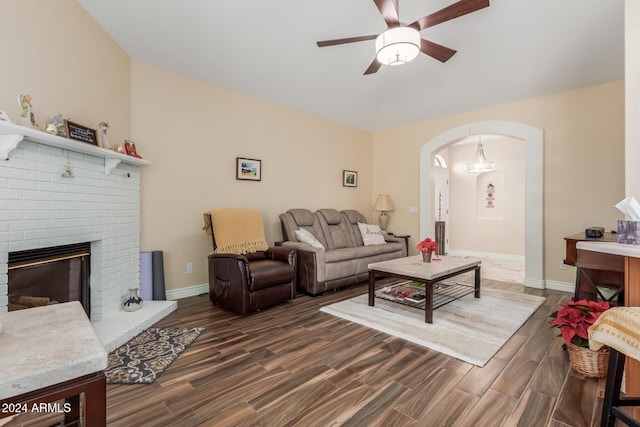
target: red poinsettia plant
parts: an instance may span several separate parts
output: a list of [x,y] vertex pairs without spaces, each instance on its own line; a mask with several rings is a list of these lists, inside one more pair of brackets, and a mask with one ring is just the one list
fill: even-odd
[[427,237],[419,243],[416,247],[416,248],[419,252],[430,251],[434,251],[434,253],[437,249],[437,242],[428,237]]
[[565,304],[561,304],[561,309],[558,310],[556,318],[549,323],[554,327],[558,327],[564,340],[567,344],[571,343],[581,347],[589,347],[588,332],[588,328],[599,318],[602,313],[610,308],[609,301],[591,301],[583,299],[578,301],[571,301]]

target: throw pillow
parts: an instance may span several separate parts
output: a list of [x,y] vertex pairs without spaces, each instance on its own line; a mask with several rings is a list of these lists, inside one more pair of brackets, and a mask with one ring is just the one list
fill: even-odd
[[383,234],[379,226],[377,225],[361,223],[357,223],[360,230],[364,244],[364,246],[385,244],[386,242]]
[[304,229],[299,229],[295,231],[296,237],[299,241],[310,244],[312,246],[318,248],[324,249],[324,246],[308,231]]

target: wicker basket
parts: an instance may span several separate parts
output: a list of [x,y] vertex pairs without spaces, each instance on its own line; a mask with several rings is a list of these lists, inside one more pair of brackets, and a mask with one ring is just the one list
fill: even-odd
[[575,371],[591,378],[602,378],[606,377],[609,357],[609,349],[604,347],[597,351],[582,347],[577,346],[571,343],[567,343],[567,350],[569,355],[570,365]]

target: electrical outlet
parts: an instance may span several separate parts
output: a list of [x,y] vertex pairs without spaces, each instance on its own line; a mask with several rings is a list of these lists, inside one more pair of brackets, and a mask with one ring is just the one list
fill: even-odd
[[193,263],[189,262],[191,263],[187,263],[187,274],[189,274],[193,273]]
[[409,208],[409,212],[412,213],[418,213],[419,211],[418,207],[414,206],[412,206]]
[[561,260],[560,263],[560,270],[566,270],[566,263],[565,265],[564,260]]

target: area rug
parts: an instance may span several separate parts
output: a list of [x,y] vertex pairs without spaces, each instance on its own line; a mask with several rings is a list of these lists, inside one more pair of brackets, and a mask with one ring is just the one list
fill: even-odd
[[144,331],[108,355],[108,366],[105,372],[108,384],[149,384],[154,382],[169,366],[206,328],[150,328]]
[[374,307],[368,306],[368,295],[366,294],[321,308],[322,311],[440,352],[478,366],[484,366],[507,341],[546,300],[546,298],[527,294],[486,288],[482,288],[481,298],[477,299],[471,294],[441,307],[434,311],[432,324],[424,323],[424,310],[382,299],[376,298]]

